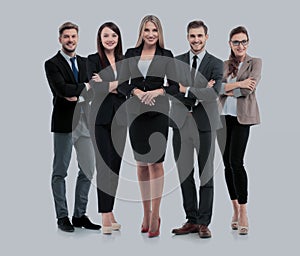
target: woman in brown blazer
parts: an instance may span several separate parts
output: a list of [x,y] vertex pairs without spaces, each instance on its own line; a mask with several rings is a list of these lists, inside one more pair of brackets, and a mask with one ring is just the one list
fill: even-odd
[[240,235],[247,235],[249,229],[246,206],[248,193],[247,186],[247,174],[243,162],[245,152],[249,136],[250,126],[260,123],[259,111],[255,94],[258,83],[261,77],[261,73],[262,63],[261,59],[251,57],[246,53],[249,45],[249,38],[246,28],[240,26],[235,28],[230,32],[229,43],[231,50],[230,59],[224,62],[224,70],[223,83],[220,95],[221,111],[221,116],[223,120],[223,128],[218,135],[218,140],[220,148],[223,153],[223,161],[225,168],[225,177],[227,186],[234,210],[231,224],[232,230],[238,230]]

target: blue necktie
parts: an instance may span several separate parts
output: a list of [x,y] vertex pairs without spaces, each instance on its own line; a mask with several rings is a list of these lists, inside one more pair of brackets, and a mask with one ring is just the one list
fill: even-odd
[[[72,69],[74,76],[74,77],[77,83],[78,81],[78,71],[75,64],[76,57],[72,57],[71,59],[70,57],[71,64],[72,62]],[[81,111],[79,112],[84,113],[84,111],[81,105],[80,110]]]
[[74,76],[74,77],[77,83],[78,81],[78,71],[75,64],[76,57],[72,57],[71,59],[70,57],[70,60],[72,64],[72,69]]

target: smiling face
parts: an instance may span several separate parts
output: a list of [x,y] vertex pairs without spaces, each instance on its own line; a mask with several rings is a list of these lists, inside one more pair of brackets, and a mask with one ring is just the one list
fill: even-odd
[[236,57],[242,61],[245,58],[248,46],[248,38],[246,34],[244,33],[237,33],[239,34],[234,34],[231,38],[229,42],[230,47]]
[[60,42],[62,46],[62,50],[68,55],[72,56],[75,52],[77,46],[78,40],[78,33],[76,29],[65,29],[62,33],[59,38],[59,42]]
[[208,40],[208,36],[205,32],[203,27],[199,27],[197,28],[193,28],[189,29],[187,37],[188,40],[192,51],[194,54],[198,54],[204,50],[205,49],[206,41]]
[[109,51],[113,51],[116,47],[118,43],[119,36],[114,31],[107,27],[104,27],[102,31],[101,32],[101,42],[105,50]]
[[157,45],[156,44],[159,38],[159,35],[158,30],[154,23],[150,21],[146,22],[143,32],[143,39],[145,44],[149,46]]

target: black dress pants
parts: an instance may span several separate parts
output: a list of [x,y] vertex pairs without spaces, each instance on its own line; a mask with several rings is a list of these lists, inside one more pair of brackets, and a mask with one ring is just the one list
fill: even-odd
[[[186,215],[187,222],[198,224],[209,225],[211,221],[212,216],[214,189],[214,180],[213,182],[214,169],[213,164],[215,148],[215,131],[200,131],[193,119],[192,115],[189,115],[184,125],[179,129],[173,129],[173,143],[174,157],[176,161],[183,199],[183,204]],[[199,196],[199,203],[198,203],[196,186],[194,178],[194,153],[196,149],[198,164],[200,181]]]
[[223,156],[223,161],[225,168],[225,178],[227,186],[231,200],[238,200],[238,204],[243,204],[247,203],[248,193],[248,182],[247,175],[246,171],[244,167],[244,157],[249,136],[250,130],[250,125],[243,125],[238,122],[237,117],[226,115],[224,120],[223,116],[223,129],[218,132],[218,141],[221,151],[224,149]]
[[120,167],[125,145],[127,126],[118,126],[113,129],[118,132],[113,132],[113,136],[111,133],[111,125],[109,124],[107,125],[95,125],[95,135],[98,152],[96,152],[97,185],[98,205],[98,212],[103,213],[111,212],[113,209],[117,187],[118,186]]

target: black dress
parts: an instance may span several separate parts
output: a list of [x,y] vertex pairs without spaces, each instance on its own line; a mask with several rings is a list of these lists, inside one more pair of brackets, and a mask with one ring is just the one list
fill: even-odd
[[[127,96],[126,104],[129,129],[129,134],[135,160],[146,163],[159,163],[164,161],[168,136],[169,117],[169,100],[167,94],[173,95],[178,93],[179,88],[176,77],[175,70],[175,64],[173,54],[168,50],[162,48],[157,45],[155,54],[148,69],[146,77],[140,72],[138,65],[142,51],[144,45],[138,46],[140,47],[128,49],[125,55],[125,59],[121,65],[120,80],[120,84],[118,87],[118,91]],[[155,98],[155,106],[150,106],[146,105],[139,100],[136,96],[131,96],[131,92],[135,87],[143,91],[149,91],[163,88],[166,93],[164,96],[159,96]],[[164,87],[164,78],[167,76],[168,86]]]

